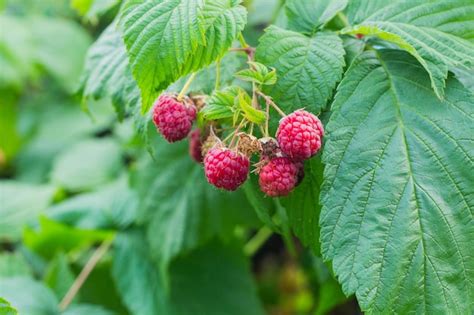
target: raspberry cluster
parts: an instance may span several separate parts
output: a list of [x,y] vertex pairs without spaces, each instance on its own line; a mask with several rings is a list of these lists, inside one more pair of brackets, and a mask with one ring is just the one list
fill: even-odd
[[[230,144],[226,145],[214,132],[210,126],[204,130],[196,129],[191,132],[192,125],[196,117],[196,105],[191,98],[185,97],[182,101],[172,94],[163,94],[158,99],[153,110],[153,120],[158,130],[168,142],[174,142],[189,137],[189,154],[196,162],[204,164],[204,171],[209,183],[218,188],[230,191],[234,191],[247,180],[250,171],[251,157],[258,152],[261,160],[255,164],[255,171],[259,177],[259,186],[266,195],[273,197],[288,195],[301,181],[304,175],[304,160],[308,159],[320,150],[324,131],[321,121],[314,115],[302,109],[297,110],[281,119],[276,134],[276,139],[267,136],[259,139],[244,132],[234,131]],[[206,105],[199,104],[199,108]]]

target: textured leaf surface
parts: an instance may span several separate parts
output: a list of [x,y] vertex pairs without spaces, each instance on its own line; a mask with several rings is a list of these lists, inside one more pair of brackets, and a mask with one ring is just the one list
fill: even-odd
[[105,30],[97,40],[90,48],[86,56],[85,67],[81,79],[81,92],[84,98],[90,97],[99,98],[110,96],[118,114],[122,118],[128,107],[140,106],[140,92],[131,72],[125,47],[120,32],[117,28],[116,24],[112,23]]
[[323,205],[320,218],[322,251],[325,258],[333,260],[333,266],[346,294],[355,293],[363,310],[374,313],[386,312],[440,314],[444,313],[469,314],[474,311],[474,263],[472,247],[474,236],[473,212],[474,208],[474,146],[472,135],[474,120],[474,96],[453,78],[448,78],[445,100],[441,102],[430,88],[428,76],[413,57],[401,51],[382,50],[378,53],[366,52],[356,59],[340,85],[332,108],[334,112],[327,126],[327,140],[323,157],[325,167],[321,201]]
[[[231,245],[223,246],[219,243],[213,242],[177,259],[171,266],[169,274],[170,284],[168,291],[161,286],[162,281],[160,273],[150,258],[144,237],[139,234],[129,234],[121,234],[117,239],[116,244],[117,256],[114,263],[114,276],[125,302],[133,314],[150,315],[158,314],[179,315],[197,314],[216,315],[226,314],[231,315],[252,314],[263,314],[249,270],[248,263],[239,250]],[[213,282],[209,279],[220,279]]]
[[142,165],[134,177],[135,188],[138,192],[141,200],[140,209],[140,221],[148,223],[148,237],[154,258],[159,262],[164,271],[171,260],[179,254],[189,251],[215,236],[227,239],[232,235],[235,225],[240,224],[254,225],[257,221],[247,202],[239,192],[230,193],[217,190],[206,181],[202,166],[191,161],[187,152],[188,148],[187,143],[175,144],[173,147],[161,140],[160,145],[160,160],[151,163],[147,162]]
[[275,26],[270,26],[261,38],[256,54],[256,60],[276,69],[278,80],[276,84],[265,89],[274,99],[277,104],[284,110],[290,111],[305,107],[308,111],[319,112],[324,108],[328,99],[332,94],[336,84],[341,78],[344,64],[344,51],[342,42],[338,36],[332,33],[317,33],[312,37],[308,37],[299,33],[282,29]]
[[319,28],[331,20],[337,13],[345,8],[349,0],[288,0],[285,5],[286,13],[288,20],[288,25],[291,30],[312,34]]
[[169,0],[161,1],[155,0],[153,1],[129,1],[125,7],[123,18],[124,32],[124,37],[130,59],[132,71],[141,90],[143,111],[147,110],[160,92],[180,77],[208,65],[216,59],[221,57],[231,45],[232,41],[243,28],[246,20],[246,10],[239,5],[240,1],[236,0],[221,1],[213,0]]
[[320,212],[319,197],[320,188],[322,181],[323,169],[320,157],[316,157],[306,162],[305,169],[305,178],[297,188],[287,197],[280,199],[282,204],[286,209],[290,226],[295,235],[299,238],[304,245],[310,247],[317,256],[320,252],[319,237],[320,231],[318,221]]
[[417,0],[394,4],[377,11],[355,27],[343,30],[344,33],[374,35],[390,42],[394,43],[414,56],[429,73],[433,89],[438,96],[442,98],[448,71],[457,68],[474,69],[474,44],[467,40],[474,38],[474,2],[467,0],[429,2]]

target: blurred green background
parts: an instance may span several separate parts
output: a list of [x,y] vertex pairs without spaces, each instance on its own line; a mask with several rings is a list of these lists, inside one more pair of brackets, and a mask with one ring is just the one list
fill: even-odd
[[[154,206],[168,204],[171,210],[183,199],[195,205],[216,192],[205,190],[196,192],[185,184],[164,185],[163,181],[190,175],[196,167],[188,161],[186,144],[177,145],[163,153],[158,149],[163,143],[157,136],[151,143],[158,155],[155,161],[147,151],[148,144],[136,133],[132,116],[119,121],[109,98],[83,100],[77,92],[87,50],[107,25],[111,23],[119,9],[120,0],[0,0],[0,296],[8,301],[0,300],[0,314],[15,314],[13,307],[25,315],[48,314],[142,314],[134,309],[134,303],[150,304],[156,285],[146,263],[150,252],[156,249],[149,231],[155,229],[159,238],[160,222],[153,219]],[[289,254],[281,237],[274,234],[252,258],[248,267],[242,259],[242,271],[251,270],[260,302],[236,300],[236,303],[262,303],[266,314],[353,314],[359,312],[355,300],[345,298],[330,271],[322,261],[296,244],[299,255],[297,259]],[[219,292],[229,279],[252,283],[245,276],[219,277],[219,269],[213,280],[222,283],[206,290],[206,283],[201,283],[186,260],[191,260],[191,266],[201,263],[214,275],[216,260],[220,267],[226,263],[225,254],[219,255],[222,245],[207,241],[215,234],[245,239],[262,225],[241,191],[233,195],[211,197],[227,212],[218,222],[213,235],[202,233],[204,247],[172,265],[171,271],[183,278],[178,287],[180,303],[187,304],[194,297],[198,304],[206,300],[191,291],[193,283],[198,283],[195,290],[210,294],[209,302],[217,298],[213,292]],[[275,0],[245,1],[249,11],[249,25],[244,36],[255,46],[263,28],[278,17],[281,1]],[[63,312],[58,306],[98,245],[118,234],[113,251],[108,251],[91,273],[69,307]],[[231,273],[241,266],[238,258],[228,262]],[[205,314],[184,307],[175,314]],[[207,217],[217,215],[205,209]],[[148,220],[152,222],[151,227],[143,227]],[[138,277],[142,277],[138,284],[132,281]],[[143,245],[146,237],[150,245]]]

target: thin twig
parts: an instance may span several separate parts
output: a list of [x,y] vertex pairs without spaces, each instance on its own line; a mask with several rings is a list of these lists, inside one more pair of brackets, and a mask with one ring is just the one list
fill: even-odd
[[265,137],[269,137],[269,107],[270,107],[268,102],[266,102],[266,113],[265,130]]
[[263,226],[244,246],[243,250],[246,256],[253,256],[258,250],[268,239],[273,233],[271,229],[270,230],[267,226]]
[[260,91],[258,90],[256,90],[256,93],[262,97],[263,99],[264,97],[265,102],[270,105],[283,117],[287,116],[286,115],[273,101],[271,98]]
[[217,60],[219,61],[216,61],[216,74],[215,89],[216,91],[219,90],[220,86],[221,70],[221,60]]
[[110,247],[114,239],[110,238],[102,243],[95,251],[71,286],[59,305],[59,310],[63,311],[68,307],[92,271],[100,260],[106,253]]
[[192,73],[186,82],[182,89],[177,98],[178,101],[182,101],[183,98],[191,84],[196,74],[197,73]]
[[229,148],[232,148],[232,146],[236,137],[236,136],[239,132],[240,130],[243,126],[245,122],[245,118],[244,120],[243,118],[233,133],[232,139],[231,140],[229,144]]

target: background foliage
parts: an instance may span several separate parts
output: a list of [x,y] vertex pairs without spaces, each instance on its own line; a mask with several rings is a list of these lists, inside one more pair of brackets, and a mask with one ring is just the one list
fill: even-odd
[[[469,314],[474,311],[473,211],[474,207],[474,4],[468,0],[437,1],[259,0],[60,0],[1,1],[0,64],[0,314],[141,314],[288,314],[365,313]],[[273,70],[263,89],[286,113],[302,107],[320,116],[327,128],[323,153],[306,162],[304,182],[288,197],[276,199],[264,198],[253,177],[236,193],[219,192],[205,182],[202,167],[189,160],[187,143],[167,145],[150,125],[149,108],[162,91],[180,91],[190,73],[197,73],[189,92],[211,94],[201,119],[230,119],[234,115],[232,106],[238,91],[251,91],[251,85],[238,79],[258,77],[246,69],[246,54],[229,48],[255,46],[255,60]],[[103,249],[103,255],[69,306],[63,307],[66,294],[92,257]]]

